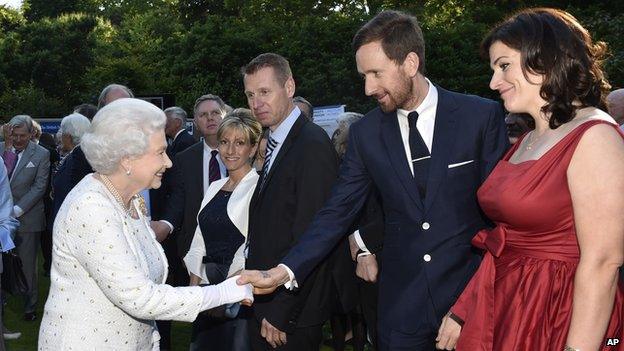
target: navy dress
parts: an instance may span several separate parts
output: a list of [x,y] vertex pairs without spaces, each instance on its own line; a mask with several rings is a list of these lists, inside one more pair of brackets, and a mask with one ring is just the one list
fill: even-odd
[[[206,275],[211,285],[220,283],[225,280],[234,255],[237,250],[244,242],[245,238],[227,215],[227,205],[232,192],[220,190],[200,212],[198,218],[198,224],[202,234],[206,248],[206,255],[202,261],[206,267]],[[193,324],[193,329],[191,345],[191,350],[232,350],[243,351],[250,350],[247,334],[246,318],[248,311],[245,306],[241,306],[238,316],[233,319],[223,316],[225,308],[221,307],[200,314]]]

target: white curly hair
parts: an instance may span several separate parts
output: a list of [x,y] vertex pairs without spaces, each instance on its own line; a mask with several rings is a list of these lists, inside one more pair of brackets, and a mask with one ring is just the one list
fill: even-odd
[[143,100],[132,98],[123,98],[114,101],[99,110],[92,122],[90,130],[82,136],[81,147],[92,168],[99,173],[106,175],[112,174],[119,168],[121,160],[126,157],[134,158],[142,155],[147,151],[151,134],[158,131],[164,131],[166,117],[163,111],[154,105]]

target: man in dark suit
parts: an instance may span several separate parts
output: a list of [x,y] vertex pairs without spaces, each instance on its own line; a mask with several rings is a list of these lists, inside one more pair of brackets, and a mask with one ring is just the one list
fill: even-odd
[[[169,143],[166,149],[166,153],[171,160],[175,160],[177,154],[195,144],[195,140],[185,129],[187,114],[182,108],[175,106],[164,110],[166,117],[165,133],[168,139]],[[168,169],[163,176],[160,189],[150,189],[151,211],[151,216],[152,220],[160,220],[164,215],[167,204],[170,199],[172,190],[172,174]],[[181,281],[185,281],[179,277],[186,277],[187,275],[177,250],[175,238],[167,236],[160,242],[169,262],[169,272],[167,282],[168,284],[177,285]],[[157,325],[161,336],[160,345],[161,350],[171,350],[171,321],[157,321]]]
[[[197,217],[204,194],[211,183],[227,175],[227,171],[218,152],[217,130],[226,112],[226,105],[220,97],[210,94],[206,94],[197,99],[194,106],[194,123],[199,133],[203,136],[203,140],[194,144],[172,157],[173,166],[165,174],[169,190],[162,215],[151,222],[151,226],[162,243],[168,258],[170,273],[167,281],[174,286],[189,286],[189,276],[183,263],[182,259],[189,250],[197,225]],[[159,321],[158,326],[163,336],[160,342],[160,349],[165,350],[171,349],[169,334],[170,330],[170,323],[166,321]],[[187,132],[181,132],[176,139]],[[176,144],[176,148],[182,147],[181,144]]]
[[[257,120],[270,130],[267,145],[266,159],[250,205],[248,255],[245,267],[253,269],[267,269],[278,264],[280,259],[296,242],[299,236],[308,225],[327,197],[337,174],[337,158],[327,134],[319,127],[308,120],[294,104],[292,100],[295,90],[295,83],[287,60],[278,54],[266,53],[258,56],[242,69],[245,91],[249,106]],[[280,289],[269,295],[259,297],[255,300],[249,330],[253,350],[268,350],[275,346],[280,350],[318,350],[321,340],[321,326],[329,315],[329,278],[326,267],[322,266],[317,269],[313,269],[305,284],[301,284],[296,292]]]
[[[44,210],[46,218],[46,227],[41,236],[41,245],[43,260],[44,275],[49,277],[51,265],[52,241],[52,227],[53,221],[51,221],[53,209],[52,186],[52,178],[58,167],[60,160],[60,156],[57,150],[54,136],[48,133],[42,133],[38,140],[38,144],[43,147],[49,152],[50,168],[47,187],[44,197]],[[36,142],[34,139],[30,141]]]
[[[284,264],[266,272],[248,272],[239,282],[251,281],[258,287],[270,288],[293,279],[301,283],[339,240],[364,204],[371,188],[375,186],[380,192],[385,218],[385,224],[379,288],[378,342],[380,350],[434,350],[441,319],[450,317],[447,313],[479,265],[480,257],[469,244],[477,231],[487,226],[487,220],[482,215],[476,197],[477,190],[508,147],[503,114],[499,104],[482,98],[450,92],[434,85],[425,76],[424,40],[416,19],[412,16],[396,11],[383,11],[358,31],[353,40],[358,70],[365,80],[365,94],[375,98],[380,106],[351,127],[347,152],[343,161],[339,180],[330,198],[296,246],[280,261]],[[437,347],[446,348],[447,338],[437,341]],[[284,266],[293,269],[291,275]]]
[[175,107],[170,107],[164,110],[167,120],[165,127],[165,133],[170,142],[167,148],[167,153],[173,157],[190,146],[196,143],[196,141],[191,134],[187,132],[186,127],[187,113],[181,107],[173,106]]
[[52,182],[53,209],[50,217],[53,222],[64,200],[68,194],[79,181],[86,175],[93,172],[93,171],[79,145],[82,137],[86,133],[90,127],[90,121],[83,115],[76,113],[72,113],[62,119],[60,128],[61,142],[61,149],[67,153],[53,177]]
[[203,137],[203,141],[198,142],[179,153],[173,159],[173,167],[165,173],[170,173],[170,195],[160,220],[151,222],[152,226],[158,237],[166,237],[172,233],[172,238],[166,239],[175,241],[179,264],[172,264],[179,268],[174,278],[176,285],[188,285],[188,274],[182,265],[182,259],[189,250],[197,224],[197,215],[205,192],[211,182],[226,176],[227,172],[218,152],[217,130],[225,113],[225,104],[220,97],[207,93],[196,100],[194,108],[194,122],[197,129]]
[[[174,106],[164,110],[166,117],[165,133],[168,140],[168,145],[166,149],[166,153],[171,160],[174,160],[177,154],[196,143],[196,140],[186,131],[185,126],[187,117],[187,113],[180,107]],[[151,205],[151,216],[153,220],[160,220],[164,214],[166,204],[170,197],[171,191],[172,173],[167,170],[164,174],[161,187],[150,191]]]

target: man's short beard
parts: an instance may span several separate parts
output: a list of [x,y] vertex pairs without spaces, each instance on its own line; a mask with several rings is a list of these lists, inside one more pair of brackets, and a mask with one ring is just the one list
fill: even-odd
[[402,80],[396,91],[394,92],[394,96],[389,93],[388,95],[391,102],[387,109],[383,104],[379,103],[381,110],[385,113],[389,113],[394,111],[398,109],[398,108],[405,109],[406,105],[410,103],[414,98],[413,94],[414,88],[412,82],[410,78],[406,76],[402,76]]

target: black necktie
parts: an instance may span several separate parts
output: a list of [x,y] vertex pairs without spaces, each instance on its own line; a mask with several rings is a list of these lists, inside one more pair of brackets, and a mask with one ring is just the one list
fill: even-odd
[[409,132],[409,143],[411,155],[415,182],[419,192],[420,196],[424,199],[426,195],[426,186],[428,178],[429,166],[431,155],[421,135],[416,126],[418,117],[418,112],[414,111],[408,114]]

